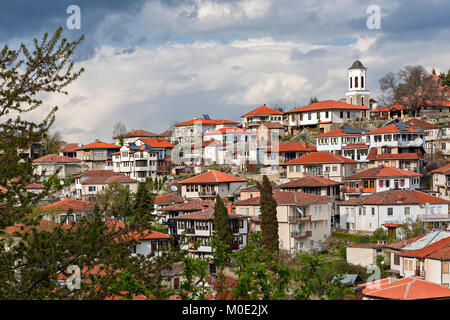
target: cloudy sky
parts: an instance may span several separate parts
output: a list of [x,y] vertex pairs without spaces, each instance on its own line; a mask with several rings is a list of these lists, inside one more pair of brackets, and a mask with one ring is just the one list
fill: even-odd
[[[84,33],[85,39],[76,54],[76,64],[87,69],[80,78],[68,87],[69,96],[52,95],[45,98],[45,106],[28,117],[41,118],[54,104],[60,107],[53,130],[61,132],[66,141],[88,143],[97,138],[111,142],[112,129],[115,122],[122,121],[128,129],[144,129],[156,132],[167,130],[172,122],[189,120],[204,113],[216,118],[240,121],[241,115],[262,104],[284,106],[288,109],[305,105],[313,95],[321,100],[345,98],[347,69],[355,59],[359,58],[368,69],[367,85],[375,99],[380,94],[378,80],[388,72],[398,70],[407,65],[422,65],[431,71],[433,67],[439,72],[450,69],[450,1],[446,0],[368,0],[126,0],[2,0],[0,14],[0,44],[16,48],[22,42],[26,44],[61,25],[65,28],[64,36],[72,40]],[[65,24],[70,15],[66,13],[67,6],[77,4],[81,10],[81,29],[69,30]],[[366,22],[370,15],[367,10],[370,5],[378,5],[381,13],[381,29],[369,29]]]

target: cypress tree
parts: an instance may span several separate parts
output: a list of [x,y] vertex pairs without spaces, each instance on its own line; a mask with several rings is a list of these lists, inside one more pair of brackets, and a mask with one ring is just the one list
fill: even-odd
[[269,179],[264,174],[262,186],[260,183],[256,183],[260,193],[261,226],[262,244],[266,249],[268,253],[273,254],[277,254],[279,249],[278,222],[277,219],[277,210],[276,212],[277,204],[272,193],[272,188]]
[[220,241],[229,246],[231,252],[231,250],[234,237],[232,231],[229,217],[225,206],[223,201],[218,194],[216,197],[216,203],[214,207],[214,230]]

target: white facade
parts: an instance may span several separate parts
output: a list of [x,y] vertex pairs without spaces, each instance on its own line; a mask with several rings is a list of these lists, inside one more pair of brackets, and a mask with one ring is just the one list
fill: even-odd
[[340,110],[332,109],[322,109],[324,110],[310,111],[301,111],[289,113],[288,122],[289,127],[304,126],[310,126],[319,124],[319,122],[342,123],[346,123],[350,120],[351,121],[362,117],[362,110],[346,109],[338,109]]
[[408,218],[414,221],[418,218],[420,219],[425,216],[430,216],[434,215],[439,216],[448,214],[448,204],[434,204],[430,205],[428,210],[425,205],[420,204],[402,205],[342,205],[339,207],[340,213],[340,227],[352,231],[363,231],[372,232],[386,223],[394,223],[403,224],[408,222]]
[[120,154],[113,155],[114,172],[117,172],[125,175],[140,182],[145,182],[146,177],[156,178],[157,174],[157,168],[158,152],[149,152],[145,150],[141,150],[134,153],[129,152],[131,151],[127,146],[123,146],[120,150]]

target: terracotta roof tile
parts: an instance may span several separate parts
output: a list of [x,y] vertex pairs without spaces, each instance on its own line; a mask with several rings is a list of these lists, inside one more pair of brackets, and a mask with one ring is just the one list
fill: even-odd
[[183,197],[175,192],[164,195],[156,196],[154,200],[154,203],[158,205],[170,205],[178,203],[183,203],[184,201]]
[[74,178],[85,177],[93,177],[100,176],[105,177],[109,176],[118,175],[118,173],[113,171],[114,170],[91,170],[74,176]]
[[389,133],[407,133],[405,132],[412,133],[424,133],[423,131],[417,130],[411,127],[412,126],[407,126],[406,131],[401,131],[397,126],[395,123],[393,123],[371,131],[366,132],[365,134],[368,135],[374,134]]
[[343,178],[348,180],[353,179],[368,178],[389,177],[409,177],[413,176],[418,177],[423,175],[418,173],[417,173],[397,168],[386,166],[381,166],[362,170],[356,173],[349,175]]
[[415,126],[426,130],[427,129],[439,129],[441,126],[427,122],[423,120],[415,118],[413,118],[409,120],[404,123],[410,126],[414,125]]
[[436,169],[430,172],[433,173],[441,173],[450,174],[450,163],[445,166],[437,169]]
[[234,124],[236,125],[240,123],[234,121],[221,119],[213,119],[207,120],[203,118],[195,118],[195,119],[178,123],[175,125],[176,127],[183,126],[190,126],[195,124],[206,125],[210,125],[229,124]]
[[448,201],[425,193],[417,190],[389,190],[381,192],[359,197],[346,201],[340,202],[340,206],[355,205],[385,205],[408,204],[423,204],[427,203],[440,204],[448,204]]
[[[213,220],[214,218],[214,210],[213,206],[208,208],[201,211],[197,211],[192,213],[186,214],[172,218],[174,220]],[[247,217],[240,215],[231,213],[227,213],[230,219],[246,218]]]
[[79,146],[79,144],[77,143],[73,143],[75,144],[71,144],[64,147],[59,150],[61,152],[74,152]]
[[138,183],[138,181],[131,178],[127,176],[120,174],[114,174],[116,175],[106,176],[92,176],[81,182],[83,184],[100,184],[119,183]]
[[160,210],[165,211],[197,211],[201,210],[210,206],[214,206],[215,202],[216,201],[210,200],[189,199],[181,203],[179,203],[173,204],[160,209]]
[[213,170],[211,170],[207,172],[179,182],[179,184],[197,184],[195,183],[202,184],[214,184],[232,182],[247,182],[247,180],[242,178],[233,176],[219,171]]
[[266,105],[262,105],[255,109],[241,116],[241,117],[245,117],[255,115],[283,115],[283,112],[278,111],[268,107]]
[[342,183],[332,180],[321,177],[315,176],[307,176],[302,178],[298,179],[279,185],[279,188],[289,188],[310,187],[322,187],[333,186],[342,184]]
[[95,141],[97,142],[90,143],[86,145],[80,147],[75,150],[81,150],[100,149],[120,149],[121,147],[122,146],[107,143],[99,141]]
[[153,138],[147,139],[141,138],[139,140],[153,148],[165,148],[169,149],[174,148],[174,145],[169,142],[163,138]]
[[427,281],[418,278],[408,277],[410,278],[405,278],[389,283],[389,280],[383,279],[375,283],[368,283],[364,284],[363,295],[376,298],[389,299],[410,300],[425,299],[446,298],[450,298],[450,289],[438,284]]
[[[278,144],[278,150],[275,149],[275,151],[282,152],[306,152],[315,151],[317,150],[315,146],[305,143],[301,143],[293,141],[288,141],[290,142],[286,142]],[[268,152],[272,152],[273,147],[266,150]]]
[[441,259],[450,260],[450,237],[447,237],[422,248],[421,249],[409,251],[401,254],[401,255],[410,257],[429,258]]
[[[333,201],[331,198],[307,193],[291,191],[283,191],[285,192],[278,191],[274,191],[273,196],[276,201],[278,205],[298,204],[313,203],[324,202],[328,202]],[[260,205],[260,197],[254,197],[248,199],[235,202],[235,206],[242,205]]]
[[68,211],[71,207],[74,211],[87,210],[93,210],[94,208],[94,204],[89,202],[86,202],[69,198],[65,198],[61,200],[60,201],[43,206],[42,209],[45,211],[52,208],[58,208],[64,211]]
[[47,155],[46,155],[37,159],[33,160],[33,163],[80,163],[81,161],[80,159],[63,156],[58,155],[54,154],[49,154]]
[[141,137],[151,138],[152,137],[158,137],[161,135],[156,133],[138,129],[139,130],[133,130],[124,134],[123,136],[126,138]]
[[286,165],[295,164],[302,164],[323,163],[357,163],[357,161],[346,158],[329,152],[312,152],[292,160],[285,163]]
[[336,101],[332,100],[324,100],[326,101],[322,101],[305,106],[301,107],[285,112],[286,113],[304,112],[308,111],[325,110],[335,109],[352,110],[370,110],[370,108],[351,104],[349,104],[345,102]]

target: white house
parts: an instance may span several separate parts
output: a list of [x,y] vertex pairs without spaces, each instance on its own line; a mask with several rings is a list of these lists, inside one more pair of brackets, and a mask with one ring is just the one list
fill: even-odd
[[283,112],[267,107],[265,104],[241,116],[242,120],[242,126],[245,128],[254,128],[258,127],[261,123],[266,122],[278,122],[283,125]]
[[435,191],[439,192],[440,197],[444,198],[445,199],[450,200],[450,164],[449,164],[445,166],[432,171],[431,170],[432,180],[432,190]]
[[222,197],[234,197],[235,193],[241,188],[247,186],[247,180],[242,178],[233,176],[216,170],[210,170],[208,172],[180,181],[182,196],[187,198],[210,199],[215,199],[217,194]]
[[[301,250],[321,250],[323,241],[331,235],[332,218],[334,215],[333,199],[328,197],[291,191],[274,191],[273,196],[277,204],[277,209],[278,231],[280,243],[280,248],[287,250],[293,254]],[[260,231],[260,216],[261,212],[260,201],[260,197],[247,198],[247,199],[235,202],[236,212],[242,215],[250,218],[250,232],[255,232]]]
[[82,161],[78,159],[59,155],[54,154],[50,154],[33,160],[34,173],[38,175],[42,175],[42,181],[53,175],[59,170],[58,175],[59,178],[65,178],[70,177],[80,172],[82,168]]
[[435,197],[417,190],[387,190],[389,191],[379,192],[345,201],[339,203],[340,217],[340,227],[347,230],[355,232],[373,232],[384,224],[402,224],[407,222],[408,218],[414,221],[418,218],[423,221],[429,221],[434,217],[440,219],[448,219],[448,206],[449,202],[443,199]]

